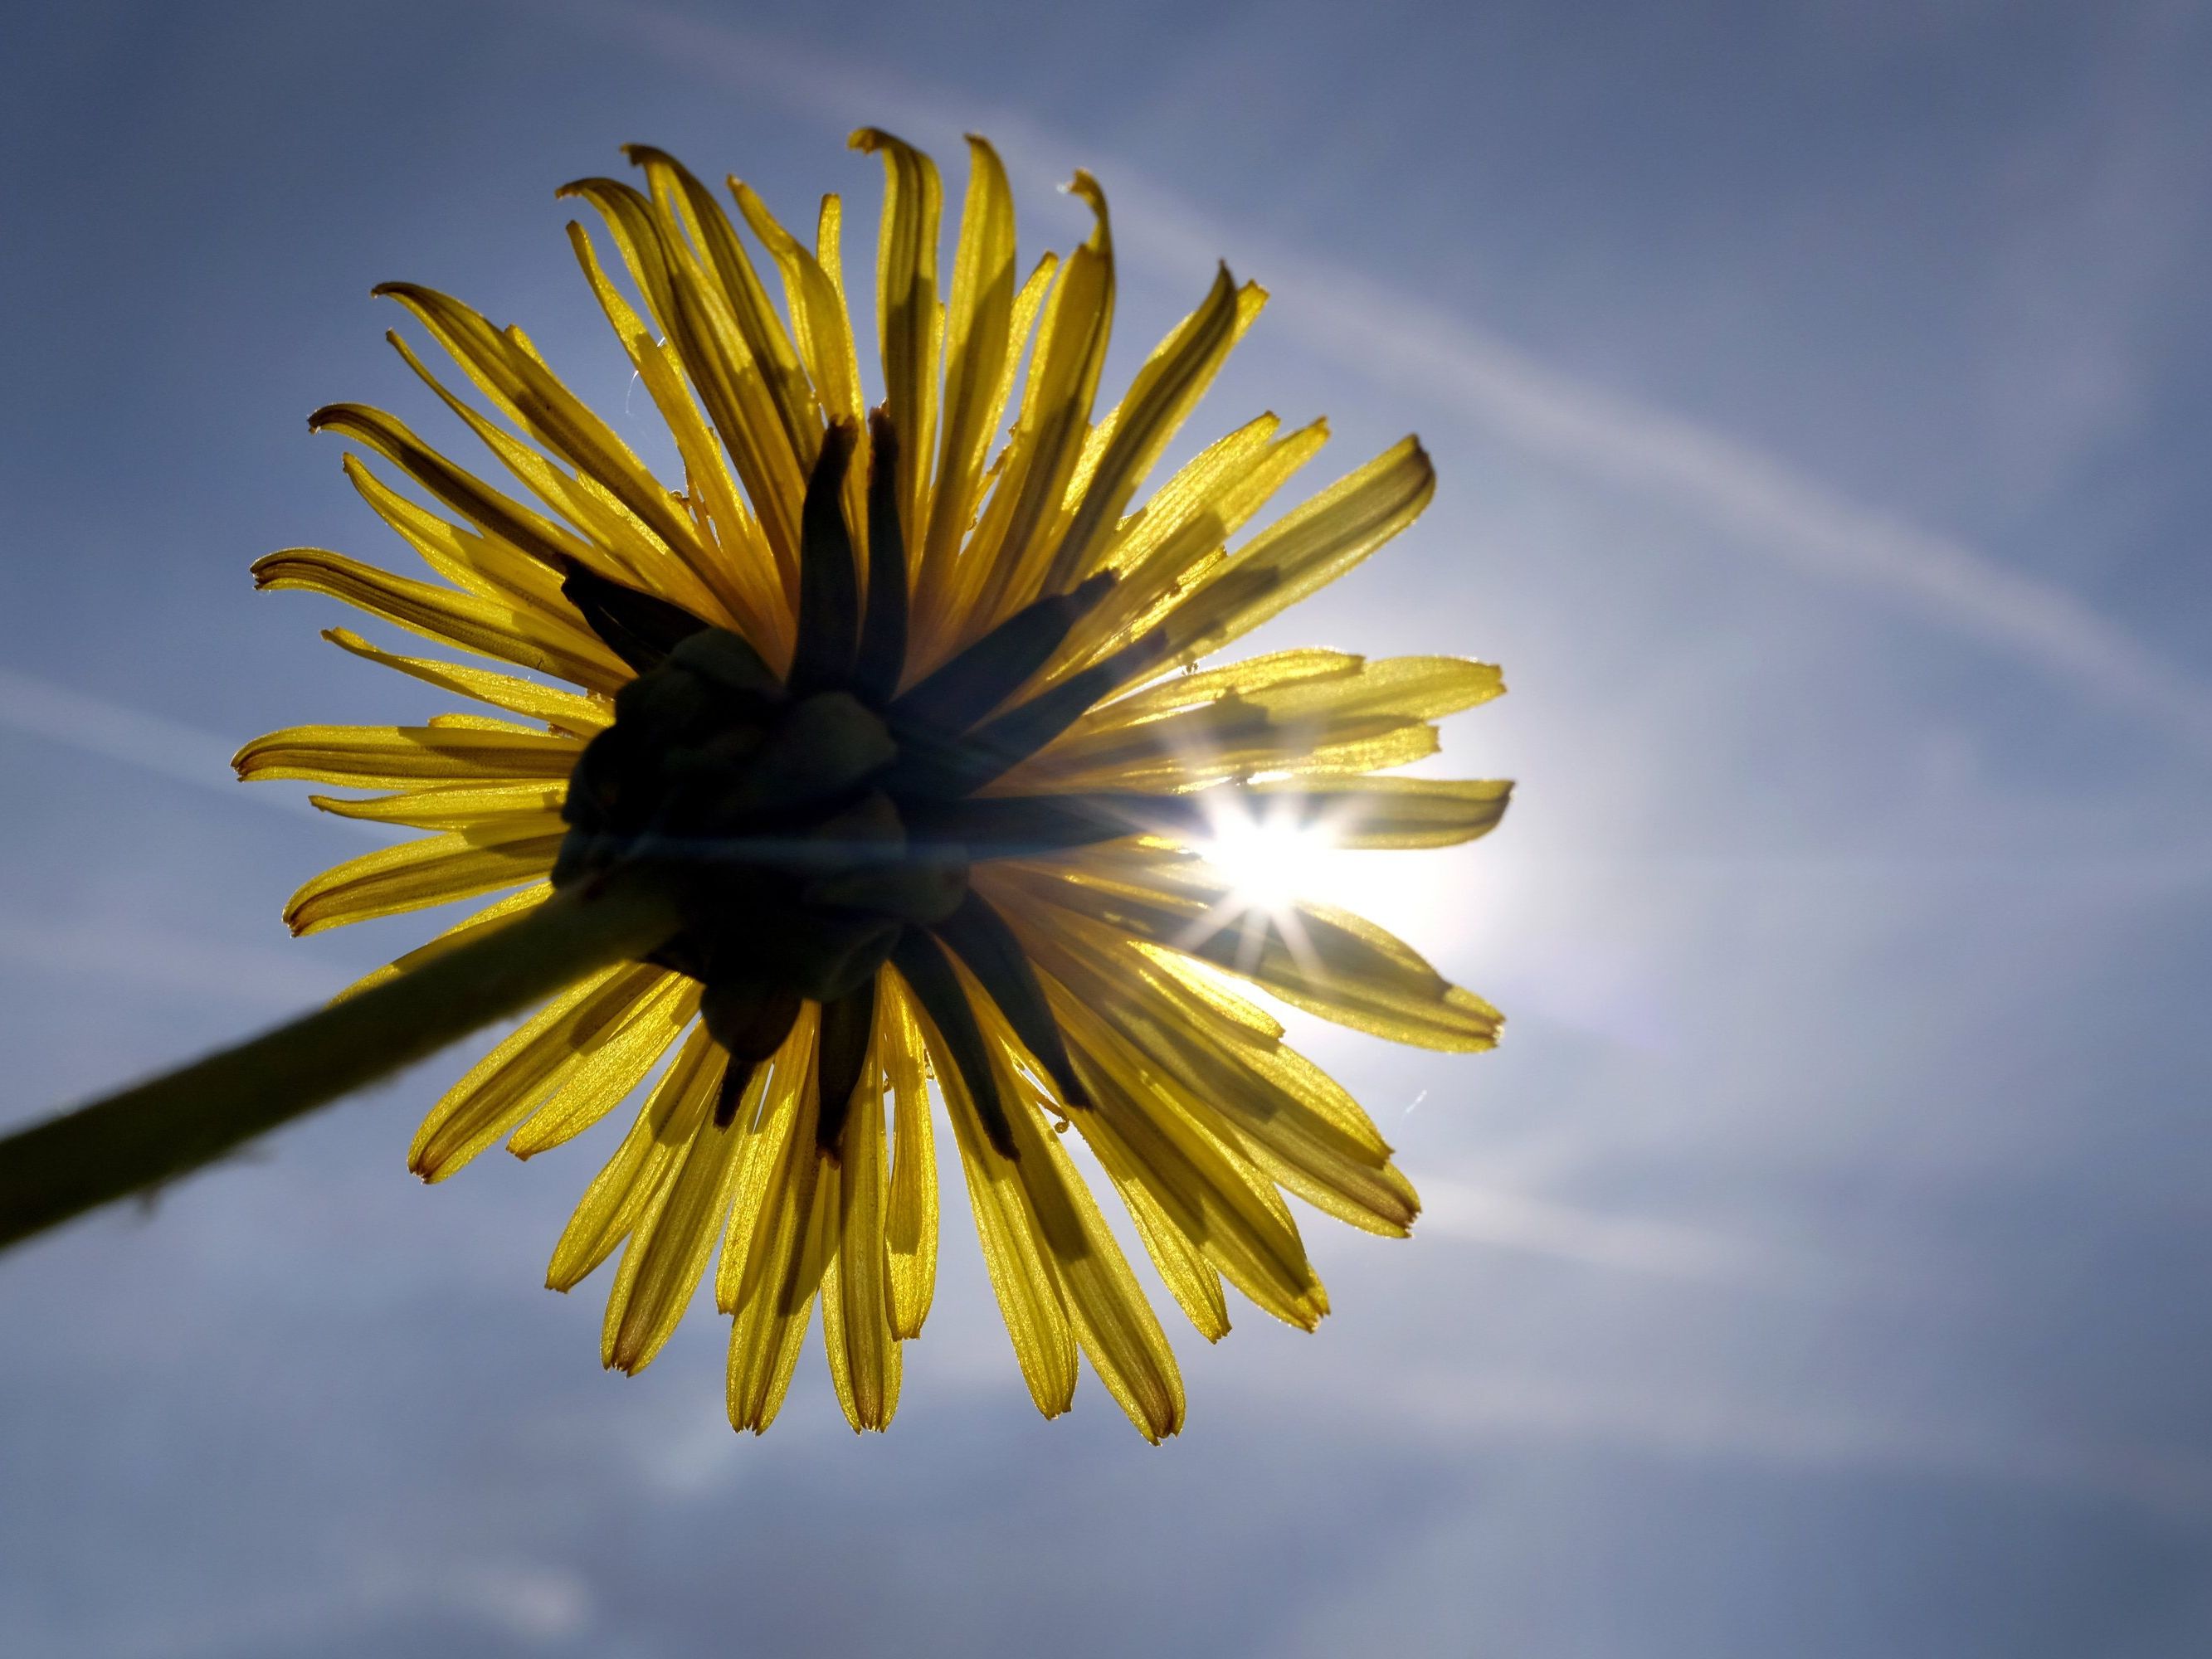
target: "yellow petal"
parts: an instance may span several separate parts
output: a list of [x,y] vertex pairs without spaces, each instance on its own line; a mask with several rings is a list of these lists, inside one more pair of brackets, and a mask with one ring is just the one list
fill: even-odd
[[1165,716],[1232,701],[1263,709],[1279,721],[1316,714],[1396,716],[1425,720],[1441,717],[1492,699],[1504,692],[1503,678],[1496,666],[1455,657],[1413,656],[1372,659],[1339,652],[1309,648],[1285,651],[1170,678],[1097,708],[1069,731],[1067,744],[1139,726]]
[[424,945],[369,974],[346,988],[333,1000],[341,1000],[414,969],[480,935],[483,929],[500,926],[548,899],[552,890],[549,881],[540,881],[498,900],[456,923]]
[[1031,356],[1018,422],[1008,447],[1006,464],[968,550],[984,574],[973,611],[960,621],[964,637],[972,641],[1039,593],[1064,518],[1068,483],[1079,458],[1104,356],[1115,300],[1114,262],[1109,221],[1103,192],[1088,173],[1079,171],[1070,188],[1091,206],[1097,218],[1091,235],[1063,265]]
[[889,1263],[885,1232],[889,1171],[877,1053],[870,1052],[844,1133],[840,1158],[824,1162],[818,1177],[824,1186],[823,1207],[832,1234],[821,1286],[825,1353],[840,1404],[854,1431],[886,1428],[896,1409],[901,1376],[901,1355],[890,1323]]
[[1103,1136],[1089,1142],[1121,1198],[1143,1245],[1166,1288],[1196,1329],[1209,1342],[1217,1342],[1231,1328],[1222,1278],[1148,1188],[1132,1160],[1109,1136]]
[[590,1128],[625,1098],[651,1067],[658,1063],[697,1014],[702,987],[688,976],[670,973],[639,997],[618,1036],[599,1046],[564,1077],[556,1091],[507,1140],[507,1150],[524,1160],[560,1145]]
[[[933,599],[949,580],[953,562],[971,521],[990,439],[1000,419],[1009,384],[1006,370],[1014,339],[1015,228],[1013,201],[1002,164],[987,141],[969,136],[970,176],[963,210],[949,307],[945,316],[945,421],[926,538],[910,538],[909,547],[916,551],[915,584],[919,611],[933,609]],[[927,452],[915,445],[918,460]]]
[[1368,1231],[1402,1237],[1419,1209],[1414,1190],[1389,1163],[1389,1150],[1370,1120],[1346,1091],[1304,1057],[1280,1042],[1280,1026],[1214,982],[1214,969],[1117,938],[1094,924],[1068,918],[1069,926],[1029,929],[1024,937],[1055,973],[1091,1006],[1112,1010],[1116,1030],[1155,1066],[1182,1085],[1174,1097],[1182,1110],[1244,1151],[1268,1177],[1327,1212]]
[[900,438],[898,496],[905,545],[920,547],[924,532],[929,459],[935,441],[935,397],[943,316],[938,293],[937,258],[942,190],[931,158],[879,129],[866,128],[851,135],[852,148],[882,155],[886,171],[886,195],[880,221],[878,257],[878,308],[886,409]]
[[658,537],[665,553],[696,558],[690,526],[647,469],[613,431],[527,350],[476,311],[447,295],[417,284],[382,283],[376,292],[397,300],[422,323],[501,412],[541,444],[560,455],[612,495],[640,526]]
[[364,444],[405,471],[434,496],[480,529],[556,572],[570,558],[593,568],[604,563],[604,556],[571,532],[477,478],[420,440],[405,424],[389,413],[364,405],[342,404],[327,406],[310,416],[310,429],[335,431]]
[[878,1039],[893,1104],[895,1153],[885,1228],[889,1257],[890,1323],[894,1335],[903,1340],[920,1335],[933,1297],[939,1221],[936,1161],[922,1039],[906,988],[892,973],[878,978]]
[[1131,936],[1182,951],[1263,985],[1283,1000],[1340,1024],[1415,1046],[1461,1053],[1493,1047],[1503,1019],[1494,1008],[1443,980],[1416,951],[1376,925],[1335,908],[1303,902],[1285,917],[1241,913],[1231,902],[1231,884],[1197,859],[1102,848],[1085,849],[1048,865],[1010,860],[990,867],[991,880],[1008,882],[1031,899],[1089,916]]
[[672,343],[654,337],[603,270],[586,232],[572,222],[568,231],[583,271],[671,434],[684,464],[690,511],[701,526],[702,575],[737,627],[779,673],[789,654],[788,599],[762,527],[738,490],[720,447],[685,383],[683,361]]
[[[1182,1427],[1184,1398],[1178,1368],[1157,1319],[1087,1188],[1039,1109],[1042,1097],[1018,1066],[1022,1046],[998,1006],[976,986],[963,964],[956,968],[990,1052],[1016,1157],[1009,1161],[978,1133],[980,1119],[963,1127],[955,1111],[981,1232],[985,1209],[993,1209],[1022,1254],[1032,1251],[1056,1288],[1056,1300],[1083,1352],[1138,1430],[1154,1442]],[[1000,1301],[1019,1355],[1025,1342],[1013,1323],[1017,1314],[1002,1291]],[[1035,1317],[1022,1295],[1018,1316],[1029,1327]],[[952,1098],[940,1063],[940,1086]]]
[[[681,360],[731,459],[786,586],[795,592],[799,503],[820,419],[788,343],[724,216],[697,183],[660,153],[632,146],[631,158],[646,167],[654,194],[650,199],[627,185],[605,178],[575,181],[558,193],[587,199],[602,213],[662,332],[675,343]],[[687,243],[678,224],[691,230],[693,243]]]
[[[628,145],[624,154],[647,173],[666,249],[686,257],[672,259],[672,270],[682,292],[704,300],[719,342],[732,329],[772,417],[761,422],[763,434],[781,428],[794,485],[801,485],[821,428],[820,411],[805,382],[796,350],[727,216],[706,186],[666,154],[643,145]],[[689,254],[695,247],[701,257],[695,262]],[[789,504],[795,509],[799,499],[794,493]]]
[[1223,970],[1171,951],[1127,940],[1116,941],[1124,964],[1133,958],[1146,965],[1146,988],[1161,998],[1160,1024],[1171,1030],[1181,1024],[1206,1033],[1210,1041],[1264,1078],[1267,1087],[1317,1118],[1333,1136],[1343,1138],[1362,1158],[1377,1165],[1387,1160],[1391,1150],[1370,1116],[1347,1091],[1282,1042],[1285,1029],[1261,1009],[1228,988]]
[[1326,1299],[1291,1216],[1273,1186],[1234,1144],[1211,1132],[1206,1122],[1213,1114],[1146,1066],[1142,1057],[1083,1000],[1054,984],[1053,1006],[1092,1093],[1094,1109],[1073,1113],[1073,1120],[1094,1148],[1112,1145],[1115,1163],[1132,1171],[1171,1224],[1259,1307],[1289,1323],[1310,1330],[1328,1310]]
[[1070,731],[1070,738],[1127,727],[1186,709],[1202,707],[1230,696],[1253,700],[1279,691],[1316,684],[1341,686],[1363,670],[1366,659],[1359,655],[1327,648],[1301,647],[1168,678],[1094,709]]
[[258,587],[269,590],[296,589],[327,594],[435,641],[561,678],[594,690],[612,693],[634,676],[627,665],[581,629],[550,624],[539,613],[481,597],[411,580],[322,550],[301,548],[267,556],[252,567]]
[[1269,414],[1216,443],[1183,468],[1137,513],[1124,518],[1101,554],[1102,565],[1117,574],[1117,586],[1103,604],[1072,632],[1050,678],[1079,669],[1146,635],[1183,599],[1202,585],[1226,559],[1225,541],[1280,489],[1328,440],[1327,422],[1320,420],[1281,437],[1274,436],[1280,422]]
[[1243,309],[1239,292],[1224,264],[1206,300],[1147,359],[1121,403],[1098,424],[1085,461],[1071,481],[1072,513],[1040,590],[1059,592],[1097,568],[1097,555],[1118,527],[1123,511],[1150,469],[1203,392],[1230,350]]
[[567,785],[528,780],[513,783],[436,785],[393,794],[356,799],[311,795],[308,799],[319,809],[342,817],[404,825],[425,830],[465,830],[492,821],[521,817],[558,818]]
[[1329,709],[1279,714],[1261,700],[1231,696],[1153,720],[1120,726],[1103,724],[1072,732],[1008,772],[996,787],[1002,793],[1119,790],[1176,792],[1227,780],[1288,772],[1302,775],[1352,775],[1407,764],[1437,752],[1437,728],[1419,717]]
[[1310,714],[1370,714],[1435,719],[1470,708],[1500,696],[1504,689],[1501,674],[1494,665],[1459,658],[1442,656],[1408,656],[1362,660],[1340,677],[1315,677],[1252,691],[1248,697],[1280,720]]
[[511,676],[428,659],[401,656],[381,650],[349,629],[336,628],[323,630],[321,636],[350,653],[391,668],[438,688],[477,699],[545,723],[585,740],[612,723],[612,705]]
[[[1060,1276],[1048,1260],[1018,1168],[991,1146],[962,1075],[943,1039],[908,994],[955,1134],[983,1256],[1022,1374],[1038,1409],[1049,1419],[1069,1408],[1076,1382],[1076,1337],[1062,1300]],[[1028,1116],[1031,1109],[1015,1099],[1010,1116]]]
[[865,568],[866,489],[868,444],[856,349],[839,274],[836,246],[842,208],[835,195],[823,197],[818,222],[817,250],[812,253],[780,224],[755,191],[732,177],[728,182],[745,219],[769,249],[779,268],[801,362],[805,364],[822,409],[830,419],[854,424],[855,447],[843,484],[848,528]]
[[1122,520],[1111,536],[1100,567],[1115,570],[1127,583],[1132,573],[1144,568],[1162,544],[1216,504],[1237,479],[1246,477],[1262,458],[1280,447],[1277,436],[1282,425],[1279,416],[1267,412],[1212,442],[1178,470],[1135,511]]
[[287,903],[283,918],[296,936],[368,919],[419,908],[540,878],[550,870],[566,830],[556,813],[542,811],[483,821],[468,835],[449,832],[381,848],[331,868],[303,884]]
[[827,1247],[826,1194],[818,1178],[822,1159],[814,1145],[817,1107],[812,1058],[816,1024],[805,1017],[781,1054],[804,1054],[803,1069],[793,1068],[771,1079],[778,1101],[770,1120],[783,1131],[773,1142],[764,1136],[747,1154],[750,1169],[772,1156],[773,1167],[762,1188],[757,1213],[749,1218],[741,1186],[723,1256],[726,1271],[742,1236],[749,1237],[734,1304],[726,1401],[732,1427],[763,1432],[780,1409],[806,1331]]
[[1376,777],[1352,781],[1336,779],[1288,780],[1251,786],[1250,794],[1292,798],[1302,803],[1302,816],[1321,827],[1329,845],[1346,848],[1428,848],[1457,844],[1485,835],[1503,819],[1513,787],[1509,781]]
[[1343,1121],[1328,1109],[1340,1104],[1358,1109],[1339,1086],[1304,1056],[1285,1047],[1230,1046],[1190,1023],[1164,1017],[1128,1021],[1128,1041],[1184,1083],[1186,1102],[1203,1102],[1212,1109],[1203,1116],[1240,1146],[1269,1178],[1330,1215],[1369,1232],[1402,1237],[1419,1212],[1418,1197],[1376,1138],[1371,1147],[1345,1133]]
[[496,716],[456,713],[443,713],[429,716],[425,725],[431,728],[511,733],[533,737],[538,734],[536,726],[514,721]]
[[1181,469],[1139,512],[1124,519],[1108,545],[1103,564],[1120,573],[1124,586],[1150,598],[1171,582],[1177,592],[1192,591],[1200,568],[1218,561],[1221,544],[1259,511],[1328,441],[1328,421],[1320,418],[1284,434],[1279,419],[1270,413],[1223,438]]
[[582,749],[574,738],[553,735],[507,733],[447,727],[307,726],[283,729],[251,741],[232,760],[241,779],[299,779],[349,787],[399,787],[440,781],[491,783],[536,779],[566,780]]
[[622,964],[591,976],[568,989],[491,1051],[440,1099],[419,1128],[410,1150],[409,1167],[428,1182],[445,1180],[530,1114],[589,1054],[621,1035],[631,1013],[667,970],[647,964]]
[[649,981],[610,1030],[585,1047],[572,1063],[562,1066],[535,1112],[509,1139],[509,1149],[523,1158],[561,1143],[591,1127],[629,1097],[662,1060],[696,1010],[696,987],[676,975],[664,974],[658,981]]
[[1186,663],[1220,647],[1345,573],[1417,517],[1433,493],[1434,471],[1417,441],[1411,437],[1285,516],[1224,564],[1167,617],[1174,664]]
[[858,421],[864,409],[848,315],[822,262],[782,226],[751,188],[733,179],[728,183],[749,225],[765,245],[780,269],[800,361],[805,366],[817,399],[830,417]]
[[589,1185],[556,1245],[547,1271],[547,1287],[565,1292],[584,1279],[621,1244],[654,1200],[711,1109],[713,1093],[698,1086],[702,1074],[719,1083],[722,1052],[702,1026],[695,1029],[641,1109],[617,1152]]
[[[686,1115],[696,1123],[691,1136],[631,1232],[602,1322],[602,1364],[632,1373],[644,1370],[675,1329],[696,1291],[726,1221],[746,1131],[737,1124],[720,1126],[695,1110]],[[702,1066],[691,1086],[702,1099],[719,1091],[723,1067]]]
[[[664,501],[656,520],[681,526],[675,547],[629,506],[618,492],[589,470],[572,474],[535,448],[505,431],[442,384],[397,331],[387,331],[387,340],[417,375],[521,483],[573,528],[587,550],[579,562],[602,576],[658,594],[718,624],[727,620],[696,573],[703,562],[690,520],[671,501]],[[504,348],[519,360],[535,362],[534,352],[519,329],[511,328],[499,337]]]
[[[1057,1281],[1060,1302],[1085,1355],[1139,1431],[1152,1443],[1179,1431],[1184,1418],[1185,1399],[1178,1368],[1158,1322],[1086,1187],[1030,1093],[1019,1090],[1009,1066],[1001,1070],[1001,1091],[1019,1159],[1010,1166],[1015,1194],[1028,1210],[1024,1223],[1042,1246],[1044,1261]],[[994,1006],[978,1008],[1002,1062],[1014,1041]],[[994,1160],[1000,1155],[986,1143],[981,1150]]]
[[[933,561],[921,573],[928,583],[919,591],[909,645],[908,682],[918,680],[986,630],[977,624],[978,599],[996,566],[976,507],[988,490],[994,501],[1014,459],[1018,428],[1014,436],[976,478],[966,512],[951,532],[957,548],[940,563]],[[1059,264],[1057,256],[1047,252],[1014,295],[1006,349],[998,364],[998,383],[990,389],[984,444],[1003,412],[1022,368],[1026,344]],[[933,537],[945,515],[933,515]]]
[[784,1177],[784,1154],[814,1073],[819,1007],[808,1004],[778,1054],[758,1071],[748,1087],[736,1119],[750,1133],[717,1274],[716,1298],[719,1310],[732,1314],[755,1289],[769,1260],[754,1248],[773,1228],[768,1212],[772,1185]]
[[349,451],[342,463],[343,472],[362,498],[386,524],[414,548],[434,573],[458,588],[529,614],[535,623],[559,633],[580,633],[574,610],[562,595],[560,572],[497,537],[459,526],[417,504],[386,484],[358,455]]
[[1014,768],[995,786],[1002,793],[1085,789],[1177,790],[1279,773],[1320,775],[1356,774],[1409,763],[1437,751],[1438,736],[1427,721],[1487,700],[1503,691],[1503,681],[1494,666],[1451,657],[1404,657],[1372,660],[1332,651],[1308,649],[1285,652],[1196,673],[1174,677],[1092,710],[1040,752]]

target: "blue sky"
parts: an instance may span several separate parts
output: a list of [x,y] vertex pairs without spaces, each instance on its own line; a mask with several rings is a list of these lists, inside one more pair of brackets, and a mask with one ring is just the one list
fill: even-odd
[[598,1280],[564,1299],[537,1287],[595,1148],[421,1188],[401,1166],[407,1134],[457,1060],[438,1061],[165,1197],[0,1259],[0,1650],[96,1656],[829,1652],[1604,1656],[2198,1654],[2212,1644],[2212,1313],[2208,1313],[2212,854],[2212,11],[2191,6],[1707,6],[568,7],[75,6],[1,24],[1,341],[0,762],[13,781],[0,887],[0,1119],[25,1119],[283,1016],[419,938],[421,917],[289,942],[276,912],[299,879],[366,843],[279,787],[228,781],[235,742],[292,721],[411,717],[435,706],[315,639],[336,608],[249,591],[252,557],[303,542],[398,561],[301,417],[340,398],[428,417],[367,289],[405,276],[523,323],[583,392],[646,435],[569,254],[552,187],[653,141],[802,216],[823,189],[847,195],[849,281],[864,294],[879,170],[842,137],[872,121],[932,148],[957,180],[962,130],[994,136],[1022,194],[1025,247],[1072,245],[1085,215],[1052,187],[1086,165],[1112,198],[1122,264],[1114,387],[1228,260],[1277,296],[1193,427],[1328,413],[1334,471],[1418,429],[1443,479],[1419,526],[1268,639],[1500,660],[1513,694],[1448,729],[1450,769],[1522,781],[1506,827],[1475,848],[1327,873],[1511,1018],[1494,1055],[1438,1058],[1302,1024],[1310,1050],[1370,1103],[1429,1204],[1410,1244],[1307,1226],[1336,1310],[1310,1338],[1244,1311],[1218,1348],[1181,1341],[1192,1417],[1179,1443],[1145,1448],[1091,1380],[1055,1424],[1027,1406],[957,1202],[948,1208],[944,1286],[888,1437],[850,1436],[811,1351],[770,1436],[738,1441],[721,1419],[720,1322],[699,1316],[639,1380],[597,1368]]

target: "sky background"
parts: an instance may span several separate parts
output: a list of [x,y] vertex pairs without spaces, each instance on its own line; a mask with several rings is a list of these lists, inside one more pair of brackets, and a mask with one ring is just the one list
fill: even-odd
[[1429,1204],[1411,1243],[1306,1225],[1337,1311],[1309,1337],[1244,1308],[1218,1348],[1182,1333],[1189,1428],[1151,1449],[1089,1377],[1068,1419],[1039,1420],[1019,1383],[956,1186],[947,1188],[941,1290],[887,1437],[847,1431],[811,1342],[781,1420],[757,1442],[723,1420],[723,1322],[701,1309],[642,1378],[595,1364],[605,1270],[567,1299],[540,1290],[545,1254],[609,1140],[425,1189],[402,1166],[413,1122],[463,1060],[447,1057],[173,1192],[0,1259],[0,1651],[50,1656],[904,1654],[1675,1656],[2185,1656],[2212,1651],[2212,11],[2185,5],[972,5],[100,4],[86,2],[0,23],[0,767],[9,779],[0,890],[0,1121],[23,1121],[290,1013],[422,937],[419,915],[289,942],[277,911],[300,879],[368,843],[287,786],[232,783],[230,749],[280,724],[418,717],[439,704],[317,640],[337,606],[250,591],[250,560],[301,543],[404,566],[302,417],[329,400],[380,402],[445,433],[380,335],[399,315],[368,288],[408,276],[524,325],[581,392],[646,442],[645,410],[568,255],[553,188],[643,139],[752,183],[790,220],[845,194],[848,284],[865,297],[881,170],[843,135],[879,123],[934,151],[957,201],[963,129],[996,139],[1021,195],[1025,250],[1079,240],[1086,215],[1053,187],[1086,165],[1113,199],[1122,277],[1111,392],[1228,260],[1277,298],[1190,428],[1196,442],[1266,409],[1334,423],[1317,480],[1418,429],[1442,479],[1418,526],[1266,639],[1502,661],[1513,693],[1448,727],[1449,769],[1522,781],[1505,827],[1475,847],[1322,872],[1510,1017],[1495,1054],[1429,1056],[1297,1020],[1300,1038],[1370,1106]]

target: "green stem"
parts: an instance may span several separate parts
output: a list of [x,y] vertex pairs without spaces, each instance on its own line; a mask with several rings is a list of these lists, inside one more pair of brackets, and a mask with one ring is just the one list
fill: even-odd
[[589,884],[564,890],[511,922],[466,940],[393,978],[191,1065],[0,1139],[0,1249],[98,1206],[192,1171],[255,1137],[430,1054],[488,1023],[528,1007],[601,967],[646,955],[676,933],[680,921],[672,898],[644,880],[613,881],[585,896]]

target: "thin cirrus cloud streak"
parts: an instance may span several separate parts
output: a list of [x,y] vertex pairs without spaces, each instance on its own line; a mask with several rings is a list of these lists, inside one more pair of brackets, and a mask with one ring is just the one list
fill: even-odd
[[[84,694],[43,678],[0,666],[0,721],[22,733],[57,743],[82,753],[112,759],[174,781],[202,787],[224,787],[236,783],[228,762],[234,745],[212,734],[167,718]],[[296,812],[314,811],[303,800],[280,791],[240,791],[251,798]]]
[[[41,678],[0,666],[0,725],[82,753],[116,761],[174,781],[222,791],[229,799],[245,799],[295,815],[321,816],[305,798],[289,791],[246,787],[239,782],[229,763],[235,745],[218,736],[163,716],[83,693]],[[337,820],[356,833],[376,834],[371,826],[351,820]]]
[[117,915],[77,915],[61,921],[0,915],[0,965],[50,980],[58,975],[82,975],[110,987],[270,1012],[296,1009],[305,999],[335,994],[345,980],[326,967],[274,948],[215,942]]
[[[1348,270],[1278,246],[1223,224],[1133,168],[1093,155],[1086,165],[1109,175],[1117,205],[1116,249],[1176,273],[1207,265],[1227,246],[1268,278],[1279,320],[1311,354],[1479,422],[1524,449],[1704,518],[1748,551],[1763,552],[1821,577],[1859,586],[1929,620],[2001,649],[2114,707],[2141,715],[2198,748],[2212,749],[2212,688],[2163,659],[2067,592],[2006,567],[1975,549],[1846,497],[1750,446],[1666,411],[1567,376],[1472,323]],[[576,24],[650,51],[684,71],[743,87],[799,113],[935,131],[971,126],[991,133],[1018,180],[1033,186],[1046,175],[1041,158],[1068,158],[1078,147],[1021,116],[831,61],[793,43],[647,4],[611,12],[571,5],[562,8]]]
[[1419,1231],[1425,1237],[1557,1258],[1607,1270],[1706,1282],[1747,1282],[1774,1278],[1777,1263],[1773,1251],[1757,1252],[1746,1243],[1706,1229],[1586,1212],[1495,1186],[1477,1186],[1429,1177],[1422,1180],[1423,1213]]
[[353,1560],[332,1582],[293,1586],[269,1584],[259,1595],[149,1620],[135,1604],[114,1608],[97,1650],[118,1659],[185,1659],[253,1650],[307,1651],[328,1644],[333,1630],[371,1629],[395,1616],[437,1608],[523,1647],[550,1647],[572,1640],[591,1626],[595,1615],[589,1583],[570,1569],[525,1561],[471,1562],[425,1549],[419,1559]]
[[[1361,1379],[1376,1420],[1431,1443],[1437,1434],[1526,1438],[1547,1434],[1583,1443],[1594,1439],[1674,1453],[1793,1467],[1877,1467],[1942,1471],[1996,1486],[2050,1490],[2121,1501],[2192,1520],[2212,1511],[2212,1468],[2194,1448],[2153,1443],[2065,1443],[1962,1416],[1899,1413],[1813,1398],[1776,1404],[1644,1377],[1594,1386],[1577,1378],[1524,1372],[1474,1373],[1462,1366],[1409,1371],[1389,1379]],[[1288,1388],[1280,1371],[1261,1371],[1246,1386],[1280,1395]],[[1310,1392],[1314,1377],[1298,1379]]]

